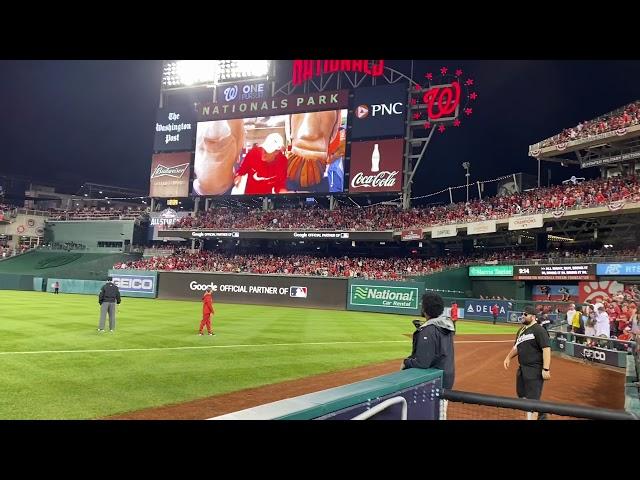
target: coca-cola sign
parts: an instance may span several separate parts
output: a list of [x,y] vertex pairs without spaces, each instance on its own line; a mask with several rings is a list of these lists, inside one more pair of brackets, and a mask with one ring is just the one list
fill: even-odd
[[351,188],[355,189],[362,187],[366,188],[385,187],[392,187],[396,184],[398,171],[383,171],[373,175],[365,175],[361,172],[359,172],[351,179]]
[[349,193],[400,192],[402,187],[402,172],[404,139],[391,139],[389,140],[382,140],[358,142],[353,142],[351,148],[350,175],[350,182]]
[[163,153],[153,155],[150,179],[150,197],[161,198],[167,198],[184,197],[188,196],[189,190],[191,152],[178,152],[176,153]]

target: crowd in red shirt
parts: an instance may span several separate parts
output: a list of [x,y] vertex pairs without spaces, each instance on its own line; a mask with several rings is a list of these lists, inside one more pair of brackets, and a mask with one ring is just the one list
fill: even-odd
[[316,207],[293,209],[262,210],[256,209],[219,208],[211,209],[196,216],[185,217],[174,223],[173,228],[248,229],[268,230],[277,229],[385,230],[394,230],[507,218],[522,213],[546,213],[552,211],[607,205],[621,200],[640,201],[640,183],[635,175],[587,181],[577,184],[559,185],[506,196],[494,197],[447,205],[401,210],[394,206],[382,205],[361,208],[341,207],[331,210]]
[[629,127],[640,123],[640,101],[636,101],[620,109],[598,118],[580,123],[574,127],[565,129],[560,133],[548,139],[541,142],[538,146],[542,148],[567,142],[579,139],[583,139],[600,134],[611,131]]

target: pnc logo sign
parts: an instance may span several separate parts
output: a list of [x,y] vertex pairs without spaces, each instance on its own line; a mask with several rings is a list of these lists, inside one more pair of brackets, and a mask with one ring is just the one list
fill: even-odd
[[403,115],[403,102],[394,102],[396,103],[366,105],[366,104],[359,105],[356,109],[355,114],[358,119],[362,119],[367,118],[371,113],[371,117],[381,117],[387,115]]

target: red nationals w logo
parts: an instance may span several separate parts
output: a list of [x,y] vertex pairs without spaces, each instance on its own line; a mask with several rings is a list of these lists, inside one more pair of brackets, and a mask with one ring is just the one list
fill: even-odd
[[[460,84],[455,80],[450,86],[436,86],[430,89],[424,94],[423,101],[427,105],[428,113],[428,119],[433,120],[438,119],[444,116],[449,116],[455,112],[460,103]],[[438,112],[434,112],[434,107],[437,103]]]

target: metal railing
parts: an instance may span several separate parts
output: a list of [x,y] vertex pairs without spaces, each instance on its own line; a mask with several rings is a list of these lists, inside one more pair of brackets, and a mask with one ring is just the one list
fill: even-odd
[[407,420],[407,416],[408,408],[406,398],[399,396],[386,400],[366,411],[362,413],[351,419],[352,420],[366,420],[378,414],[383,411],[392,406],[400,403],[402,406],[401,416],[400,420]]
[[447,400],[451,403],[455,402],[501,408],[517,410],[525,412],[537,412],[577,418],[596,420],[640,420],[636,414],[619,410],[596,408],[534,400],[503,397],[483,394],[450,390],[444,390],[440,398]]

